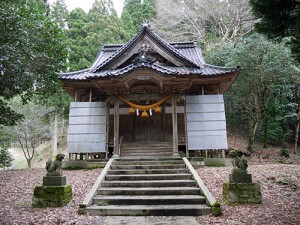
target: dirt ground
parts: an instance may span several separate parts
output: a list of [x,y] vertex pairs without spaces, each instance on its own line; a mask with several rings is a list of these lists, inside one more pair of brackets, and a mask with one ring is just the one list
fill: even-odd
[[[223,215],[216,217],[211,215],[198,217],[194,218],[202,225],[211,224],[233,225],[246,224],[253,225],[257,224],[274,225],[279,224],[300,225],[300,155],[293,155],[289,158],[284,158],[280,156],[278,147],[269,147],[266,149],[262,149],[261,145],[255,145],[254,151],[249,159],[249,166],[248,171],[253,177],[253,182],[260,183],[262,194],[262,204],[256,205],[241,205],[229,206],[223,203],[222,198],[222,186],[224,182],[228,182],[228,176],[233,167],[204,167],[197,170],[200,176],[203,180],[214,197],[221,203]],[[108,224],[106,218],[102,217],[94,217],[87,215],[78,215],[77,212],[78,207],[101,172],[101,169],[89,170],[63,171],[67,178],[67,182],[71,184],[73,189],[73,198],[67,207],[39,209],[31,207],[32,198],[34,187],[42,183],[42,178],[46,173],[44,168],[37,168],[33,169],[0,171],[0,225],[15,225],[19,224],[38,225],[46,225],[50,224],[59,225]],[[245,145],[241,138],[229,134],[229,147],[245,151]],[[158,218],[161,222],[156,224],[168,224],[166,216]],[[44,162],[40,164],[44,167]],[[126,224],[121,221],[120,224]]]
[[[222,186],[223,182],[227,182],[231,167],[204,167],[197,170],[203,180],[211,192],[222,205],[223,216],[218,217],[210,216],[205,216],[197,217],[196,220],[201,224],[268,224],[272,225],[277,224],[292,224],[296,225],[300,224],[300,164],[265,164],[261,165],[251,165],[248,172],[253,174],[253,181],[259,183],[261,187],[264,202],[260,205],[245,205],[229,206],[222,203]],[[34,187],[40,184],[45,173],[45,169],[31,169],[27,170],[20,170],[0,171],[0,225],[13,224],[34,224],[38,225],[43,224],[63,224],[67,225],[74,224],[100,224],[105,219],[102,217],[92,217],[88,215],[78,215],[77,212],[78,205],[82,202],[86,194],[92,186],[100,172],[100,169],[88,170],[64,171],[67,178],[67,182],[71,184],[73,188],[73,198],[69,205],[61,208],[50,208],[42,209],[32,208],[31,204]]]

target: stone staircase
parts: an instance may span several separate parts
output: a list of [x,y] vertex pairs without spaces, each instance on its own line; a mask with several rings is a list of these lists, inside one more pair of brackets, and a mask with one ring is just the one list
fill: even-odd
[[87,210],[91,215],[114,216],[120,215],[135,216],[192,216],[210,214],[211,208],[205,204],[206,200],[200,193],[199,187],[197,187],[193,178],[182,159],[164,158],[152,158],[136,159],[122,158],[113,160],[102,180],[100,185],[95,189],[95,193],[90,201],[91,204],[87,206]]
[[137,158],[144,157],[142,158],[167,157],[171,157],[173,152],[172,151],[172,143],[170,142],[138,142],[134,143],[122,143],[120,155],[123,158]]

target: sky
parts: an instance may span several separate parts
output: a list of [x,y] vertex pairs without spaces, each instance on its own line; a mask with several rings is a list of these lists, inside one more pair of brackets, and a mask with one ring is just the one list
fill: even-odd
[[[74,8],[78,7],[82,8],[87,13],[92,6],[95,0],[65,0],[68,10],[69,11],[73,10]],[[117,12],[119,17],[120,17],[123,5],[124,0],[113,0],[114,8],[115,8]],[[48,0],[51,6],[51,4],[57,0]]]

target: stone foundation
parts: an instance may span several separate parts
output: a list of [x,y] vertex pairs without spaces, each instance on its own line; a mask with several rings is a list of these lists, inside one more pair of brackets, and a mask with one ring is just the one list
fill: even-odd
[[32,201],[32,206],[35,207],[41,208],[48,207],[60,207],[65,206],[69,203],[72,198],[72,189],[71,185],[65,185],[63,186],[36,186],[34,190],[34,193]]
[[47,176],[43,177],[43,186],[65,186],[66,184],[66,176]]
[[227,204],[260,204],[262,201],[262,196],[260,186],[258,183],[224,183],[223,186],[223,201]]

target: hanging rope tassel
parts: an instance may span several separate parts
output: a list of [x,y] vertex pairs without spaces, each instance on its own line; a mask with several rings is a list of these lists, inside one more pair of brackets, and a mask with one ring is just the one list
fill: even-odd
[[152,109],[150,109],[149,112],[150,116],[152,116]]
[[130,114],[135,114],[135,110],[132,106],[131,109],[130,107],[128,111],[129,113]]
[[139,109],[136,109],[136,115],[139,116]]
[[142,118],[147,117],[148,117],[148,112],[147,114],[146,110],[144,110],[141,115],[141,117],[144,117]]
[[155,114],[160,114],[161,113],[161,109],[158,105],[155,109]]

